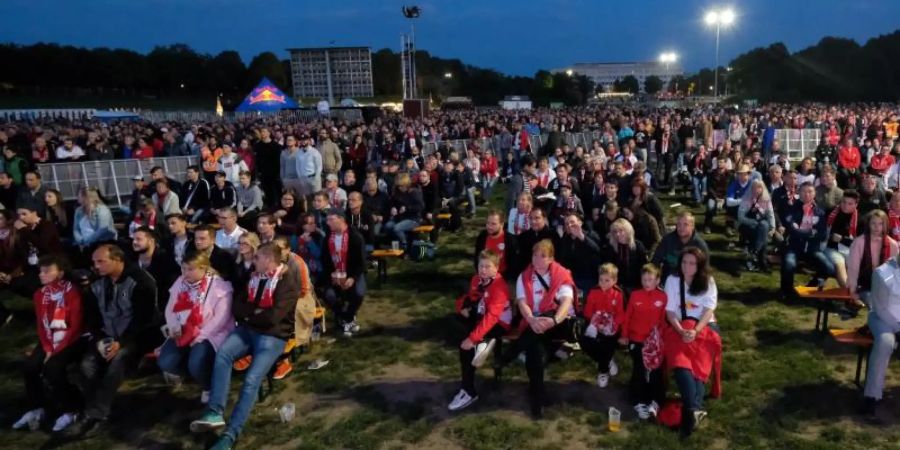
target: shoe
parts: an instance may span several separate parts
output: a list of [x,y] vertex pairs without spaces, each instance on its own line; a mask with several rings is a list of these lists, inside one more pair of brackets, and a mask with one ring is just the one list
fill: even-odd
[[182,377],[168,372],[164,372],[163,375],[166,384],[174,388],[181,386],[182,382]]
[[754,272],[758,271],[758,269],[754,262],[751,260],[747,260],[745,263],[745,266],[749,272]]
[[52,431],[55,432],[60,432],[64,430],[77,421],[77,414],[73,413],[65,413],[57,418],[53,426]]
[[695,429],[699,427],[702,421],[706,418],[708,414],[705,410],[696,410],[698,411],[694,411],[695,425]]
[[62,433],[65,437],[72,439],[81,439],[88,438],[101,432],[105,428],[106,420],[96,418],[84,417],[83,419],[75,421],[75,423],[65,429]]
[[478,400],[478,395],[473,396],[469,395],[464,389],[461,389],[448,406],[448,410],[453,411],[457,411],[465,408],[469,406],[473,403]]
[[234,448],[234,440],[231,436],[226,434],[221,436],[214,444],[214,445],[210,447],[210,450],[230,450]]
[[683,408],[682,413],[682,418],[681,423],[679,429],[679,435],[681,439],[686,439],[690,437],[696,427],[696,411],[691,411]]
[[200,399],[201,403],[205,405],[209,403],[210,396],[210,392],[209,390],[205,390],[203,391],[202,391]]
[[12,429],[17,430],[22,429],[26,427],[30,427],[34,432],[38,427],[32,424],[39,425],[44,415],[44,408],[38,408],[29,411],[24,414],[20,419],[13,424]]
[[602,388],[606,388],[608,386],[609,382],[609,375],[605,373],[602,373],[597,376],[597,383],[598,387]]
[[493,349],[496,344],[496,339],[493,338],[488,341],[477,344],[474,355],[472,361],[472,366],[477,368],[481,367],[490,355]]
[[342,327],[343,329],[343,333],[345,337],[352,337],[354,334],[359,332],[360,328],[358,324],[354,321],[350,322],[345,322]]
[[217,430],[222,428],[226,425],[222,415],[209,410],[207,410],[200,418],[190,423],[190,431],[194,433]]
[[609,376],[611,377],[615,377],[619,372],[619,368],[615,361],[611,358],[609,365]]
[[646,420],[650,418],[651,414],[649,413],[647,405],[643,404],[644,403],[640,403],[634,406],[634,410],[637,412],[639,419],[644,420]]
[[291,362],[287,359],[289,358],[285,358],[278,362],[275,370],[273,374],[273,379],[278,380],[284,379],[288,374],[292,372],[293,368]]
[[247,370],[251,364],[252,360],[252,355],[248,355],[235,361],[233,365],[233,369],[238,372],[242,372]]
[[651,402],[647,407],[647,410],[650,415],[654,418],[658,416],[659,408],[658,402],[652,401]]

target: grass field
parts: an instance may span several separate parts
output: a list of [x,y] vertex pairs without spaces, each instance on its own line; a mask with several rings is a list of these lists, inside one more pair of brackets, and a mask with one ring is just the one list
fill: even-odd
[[[358,337],[317,344],[287,379],[276,384],[276,393],[257,406],[239,442],[239,448],[308,449],[568,449],[591,448],[774,448],[847,449],[898,448],[900,441],[898,389],[900,374],[895,364],[887,382],[888,391],[877,423],[862,421],[854,415],[861,394],[853,383],[856,352],[812,331],[816,311],[808,305],[782,303],[777,296],[777,271],[769,275],[743,272],[739,253],[727,250],[722,235],[708,236],[720,296],[717,314],[724,340],[723,399],[708,401],[709,418],[686,445],[678,441],[677,434],[652,424],[639,423],[625,396],[630,363],[623,352],[616,355],[623,372],[603,391],[596,387],[594,367],[584,355],[548,367],[548,389],[553,399],[543,421],[535,422],[527,416],[526,379],[522,365],[512,367],[499,390],[481,388],[482,399],[460,415],[447,413],[446,404],[458,389],[458,364],[456,347],[464,334],[452,316],[453,302],[472,274],[471,253],[484,212],[467,222],[463,232],[441,235],[437,261],[393,263],[386,286],[370,289],[360,317],[363,331]],[[198,390],[192,385],[171,393],[158,374],[147,369],[128,381],[115,402],[111,433],[85,442],[65,444],[65,448],[127,448],[194,449],[211,444],[211,436],[190,435],[187,423],[201,412]],[[18,319],[0,332],[0,440],[4,449],[49,448],[60,444],[44,433],[11,432],[8,427],[22,412],[23,386],[18,372],[23,353],[35,342],[33,319],[27,299],[6,300],[17,311]],[[606,411],[611,405],[623,411],[623,430],[617,434],[606,431]],[[275,409],[288,401],[297,404],[297,417],[288,426],[280,423]],[[332,364],[314,373],[302,369],[311,358],[328,358]],[[842,322],[832,315],[832,327],[858,326],[864,319]],[[485,380],[492,373],[488,368],[480,373]],[[686,200],[668,197],[667,203]]]

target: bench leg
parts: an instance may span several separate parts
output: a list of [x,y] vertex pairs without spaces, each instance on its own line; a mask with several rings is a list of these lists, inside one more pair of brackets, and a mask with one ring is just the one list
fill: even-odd
[[861,381],[861,374],[862,370],[863,362],[865,358],[865,347],[857,347],[858,354],[856,370],[855,377],[855,383],[858,388],[862,388]]
[[819,331],[820,324],[822,312],[822,310],[821,306],[817,306],[817,310],[815,326],[814,331]]
[[378,271],[379,284],[383,284],[386,282],[387,274],[387,258],[382,258],[378,260],[379,264]]
[[827,332],[828,330],[828,323],[829,309],[826,304],[822,309],[823,317],[822,323],[822,327],[821,331],[823,332]]

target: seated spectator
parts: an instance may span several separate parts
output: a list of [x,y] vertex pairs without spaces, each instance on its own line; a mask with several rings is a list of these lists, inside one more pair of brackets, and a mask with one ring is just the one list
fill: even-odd
[[644,360],[644,346],[659,345],[665,325],[665,311],[667,300],[666,293],[659,288],[660,274],[659,270],[654,264],[645,264],[641,270],[641,289],[634,290],[629,297],[618,343],[626,347],[632,359],[632,372],[629,388],[629,392],[639,418],[643,420],[656,416],[665,397],[665,385],[663,379],[663,369],[661,361]]
[[749,271],[758,271],[768,272],[769,268],[767,253],[767,244],[770,233],[776,228],[774,209],[769,193],[762,180],[754,180],[751,184],[750,188],[746,190],[739,206],[737,215],[738,221],[738,228],[742,242],[747,242],[747,257],[746,266]]
[[[228,449],[233,447],[258,398],[259,389],[267,374],[283,351],[294,329],[294,312],[296,303],[301,293],[301,282],[298,277],[286,276],[287,266],[282,262],[282,250],[274,243],[268,243],[260,246],[255,255],[255,271],[248,285],[247,291],[237,293],[233,301],[232,310],[238,325],[228,336],[217,351],[212,376],[210,396],[207,410],[199,419],[192,422],[190,428],[194,433],[225,428],[214,447]],[[247,355],[252,356],[252,362],[245,375],[240,393],[227,425],[224,417],[225,407],[230,387],[233,362]]]
[[151,230],[157,230],[159,226],[162,215],[157,209],[152,199],[146,198],[142,200],[140,209],[137,210],[132,220],[128,226],[128,237],[133,238],[135,232],[138,228],[145,227]]
[[814,185],[816,184],[816,174],[813,163],[812,159],[806,156],[797,167],[798,184],[802,184],[808,182]]
[[41,218],[53,224],[56,228],[59,236],[70,236],[72,233],[72,217],[63,200],[62,195],[57,189],[47,189],[45,196],[46,210],[45,215]]
[[15,211],[16,207],[16,200],[18,196],[18,187],[8,172],[0,172],[0,205],[2,205],[3,209]]
[[603,212],[599,218],[592,223],[593,229],[594,231],[601,240],[607,239],[614,221],[620,217],[620,210],[616,200],[609,200],[602,208]]
[[620,209],[620,216],[631,223],[635,232],[635,239],[641,242],[648,251],[654,250],[661,239],[662,235],[655,220],[646,211],[641,208],[633,209],[626,207]]
[[257,250],[261,244],[258,235],[253,232],[249,232],[242,235],[239,239],[239,250],[235,262],[232,279],[232,284],[234,292],[241,292],[246,289],[254,269],[254,257]]
[[708,258],[709,252],[708,246],[699,234],[695,231],[695,219],[693,215],[690,211],[683,211],[676,217],[676,226],[675,231],[666,234],[661,240],[659,245],[654,252],[651,262],[661,268],[662,276],[661,280],[666,280],[669,275],[678,269],[677,263],[684,248],[690,246],[700,248]]
[[210,266],[209,259],[203,254],[194,254],[182,263],[182,275],[176,279],[169,292],[168,302],[165,307],[165,320],[164,333],[167,338],[160,349],[158,360],[158,365],[170,382],[177,384],[181,378],[188,375],[198,383],[202,389],[201,403],[208,404],[212,370],[216,352],[234,328],[234,318],[231,310],[233,290],[231,284],[220,277]]
[[858,206],[858,194],[853,190],[847,190],[843,194],[840,204],[831,210],[827,220],[828,236],[824,251],[826,255],[835,266],[835,276],[840,286],[844,288],[847,284],[847,273],[846,258],[849,254],[850,246],[857,235],[857,226],[859,219]]
[[158,296],[157,305],[160,312],[164,310],[168,295],[168,291],[180,273],[179,265],[173,256],[162,247],[157,233],[145,226],[135,231],[132,242],[132,248],[139,267],[151,275],[156,282]]
[[75,145],[73,138],[66,136],[63,140],[63,144],[56,149],[56,160],[60,162],[75,161],[79,160],[85,157],[85,152],[77,145]]
[[238,238],[248,231],[238,225],[237,213],[233,208],[227,207],[218,210],[217,214],[217,218],[220,228],[216,231],[215,242],[218,247],[234,256],[238,254]]
[[640,287],[641,268],[648,262],[648,253],[642,242],[635,237],[635,231],[631,222],[620,218],[612,222],[608,235],[601,238],[602,246],[601,261],[609,262],[615,265],[622,276],[617,279],[618,286],[622,287],[626,294]]
[[257,216],[263,211],[263,195],[259,186],[252,182],[252,177],[251,172],[246,171],[242,171],[239,176],[239,183],[236,187],[238,223],[241,227],[251,229],[255,227]]
[[471,279],[468,293],[457,300],[456,311],[468,330],[467,336],[459,345],[459,356],[461,376],[461,388],[448,406],[449,411],[456,411],[466,408],[478,399],[474,378],[476,370],[484,363],[495,348],[495,362],[502,353],[502,336],[511,327],[512,315],[509,301],[508,286],[499,272],[500,254],[486,248],[478,253],[477,273]]
[[82,188],[78,198],[80,206],[75,210],[73,234],[74,244],[83,250],[98,243],[108,241],[114,241],[118,235],[115,228],[111,211],[101,200],[98,191],[94,188]]
[[637,178],[632,182],[631,191],[631,196],[630,209],[633,211],[639,208],[644,210],[647,214],[657,222],[658,228],[661,233],[665,232],[666,228],[662,206],[658,198],[650,191],[650,187],[643,179]]
[[319,191],[313,195],[312,208],[310,212],[315,219],[319,228],[324,232],[328,232],[327,215],[331,208],[329,203],[327,194],[323,191]]
[[87,345],[87,341],[81,337],[84,330],[83,320],[82,299],[79,289],[64,279],[66,268],[58,257],[49,255],[39,259],[41,287],[33,295],[37,327],[38,343],[28,356],[24,366],[26,400],[28,411],[13,425],[13,429],[24,429],[33,421],[41,422],[45,414],[45,409],[61,412],[53,425],[53,432],[63,431],[74,422],[82,404],[81,392],[69,381],[69,367],[79,363]]
[[364,240],[367,252],[373,250],[375,245],[375,236],[374,232],[375,224],[373,216],[368,210],[363,207],[363,195],[359,192],[353,191],[348,196],[348,203],[346,215],[351,227],[355,230],[360,233]]
[[560,239],[560,235],[550,227],[546,217],[546,213],[542,209],[536,208],[531,211],[530,219],[531,228],[522,232],[517,238],[519,251],[518,260],[515,265],[515,273],[520,273],[529,265],[531,260],[530,249],[538,242],[545,239],[549,239],[556,248]]
[[843,190],[837,186],[834,170],[828,167],[821,171],[819,178],[819,185],[815,187],[816,191],[816,204],[820,206],[827,211],[832,211],[840,203],[843,196]]
[[418,181],[416,185],[422,193],[424,205],[423,213],[423,218],[426,223],[435,224],[435,215],[438,214],[441,207],[441,203],[439,193],[439,188],[436,184],[431,182],[431,177],[429,171],[420,171],[416,177]]
[[278,233],[290,236],[298,234],[300,225],[299,221],[306,209],[306,203],[304,198],[300,198],[297,193],[292,190],[285,190],[281,195],[279,206],[271,209],[271,216],[275,221]]
[[571,185],[564,184],[559,187],[559,195],[554,204],[551,214],[551,226],[556,229],[561,233],[565,228],[565,218],[571,214],[575,214],[581,217],[584,217],[584,210],[580,200],[573,192]]
[[[735,178],[731,182],[726,193],[725,201],[726,223],[726,236],[730,237],[734,235],[739,206],[745,193],[750,187],[750,166],[742,164],[736,172]],[[734,245],[730,242],[729,246]]]
[[462,225],[460,209],[461,204],[467,201],[466,190],[466,185],[463,173],[456,170],[454,161],[449,161],[444,164],[440,175],[439,196],[441,201],[440,206],[441,209],[450,213],[451,217],[449,222],[445,228],[449,231],[454,231],[459,229]]
[[186,170],[186,180],[178,197],[180,201],[180,209],[188,218],[190,223],[196,224],[203,220],[210,206],[210,185],[208,181],[200,176],[200,169],[196,166],[189,166]]
[[584,228],[582,218],[578,214],[570,213],[564,217],[564,233],[556,245],[559,263],[570,270],[576,286],[582,292],[587,292],[595,284],[596,268],[601,259],[601,252],[602,242],[593,232]]
[[[24,205],[28,204],[33,206],[42,218],[46,212],[46,200],[45,200],[47,188],[42,183],[41,175],[36,171],[29,171],[24,173],[24,186],[18,190],[18,194],[15,202],[16,208],[20,208]],[[5,168],[9,169],[8,164]]]
[[407,249],[407,233],[411,231],[418,226],[421,222],[424,205],[421,191],[417,188],[411,186],[410,180],[408,175],[400,175],[395,182],[395,190],[391,200],[390,217],[384,228],[384,232],[399,242],[401,249]]
[[[682,400],[680,431],[682,438],[688,438],[707,414],[702,405],[705,394],[705,385],[714,369],[717,373],[713,391],[717,392],[716,381],[721,375],[720,365],[721,361],[721,340],[714,312],[717,306],[718,297],[716,284],[709,272],[707,253],[697,247],[686,247],[679,256],[677,272],[666,280],[665,291],[667,297],[666,314],[670,327],[665,330],[663,342],[667,367],[672,368],[675,381]],[[814,195],[810,184],[809,196]]]
[[215,216],[222,210],[226,208],[236,209],[237,205],[237,194],[235,189],[231,182],[227,180],[225,173],[220,171],[216,173],[214,178],[215,182],[211,187],[210,194],[210,202],[209,207],[211,215]]
[[342,210],[346,209],[347,197],[347,192],[338,186],[338,178],[336,174],[328,174],[325,178],[325,187],[324,191],[328,197],[328,202],[330,207]]
[[350,337],[359,332],[360,327],[357,321],[357,313],[364,299],[366,291],[366,282],[365,278],[366,262],[365,245],[361,235],[350,228],[343,213],[335,208],[328,213],[328,223],[330,232],[326,239],[326,244],[322,258],[323,268],[320,281],[325,284],[323,301],[334,311],[345,337]]
[[717,169],[709,173],[707,187],[705,220],[704,225],[704,233],[707,234],[711,233],[712,221],[718,210],[724,206],[731,176],[727,168],[727,158],[720,157],[716,159],[717,165]]
[[865,216],[870,212],[877,209],[884,210],[888,206],[887,196],[884,190],[878,186],[878,178],[869,172],[862,176],[862,181],[860,185],[859,196],[859,204],[858,208],[861,216]]
[[169,235],[164,242],[167,251],[174,259],[176,263],[180,265],[187,250],[193,247],[192,239],[187,230],[187,218],[181,214],[172,214],[165,217]]
[[193,248],[188,248],[185,253],[185,259],[189,255],[195,253],[204,253],[210,260],[211,266],[221,277],[227,281],[231,281],[234,256],[216,245],[215,240],[216,230],[208,225],[199,225],[194,230]]
[[155,187],[155,191],[152,195],[152,200],[161,216],[166,217],[175,214],[181,214],[181,210],[179,204],[179,198],[178,194],[171,190],[167,179],[157,180]]
[[822,250],[823,244],[827,237],[827,223],[824,210],[817,206],[814,201],[815,192],[812,184],[808,183],[800,186],[800,199],[786,215],[783,225],[788,233],[782,258],[781,273],[781,291],[783,296],[790,297],[794,296],[794,276],[799,260],[811,264],[816,271],[816,276],[810,284],[823,284],[824,278],[835,275],[834,266]]
[[[0,290],[9,289],[22,296],[35,292],[37,279],[31,276],[25,276],[28,263],[28,256],[29,244],[14,226],[15,218],[14,213],[9,210],[0,210]],[[11,313],[6,309],[0,300],[0,326],[7,323],[12,317]]]
[[552,340],[557,339],[573,340],[572,328],[570,319],[574,318],[576,307],[575,284],[570,272],[554,260],[554,248],[551,240],[542,240],[534,245],[532,252],[532,262],[519,276],[516,286],[516,300],[521,317],[520,327],[521,335],[512,345],[512,349],[502,355],[500,367],[507,365],[524,351],[526,360],[526,370],[529,380],[529,401],[532,418],[539,419],[543,417],[543,408],[546,397],[544,382],[545,353]]
[[703,198],[706,194],[707,184],[707,175],[712,169],[708,152],[705,145],[701,144],[697,152],[691,157],[689,165],[689,170],[691,177],[693,189],[692,193],[695,203],[700,204]]
[[325,244],[325,233],[318,228],[315,218],[311,215],[305,214],[300,217],[301,227],[297,242],[298,253],[302,258],[306,264],[311,280],[319,286],[323,280],[319,279],[323,269],[322,261]]
[[858,179],[861,172],[862,157],[858,147],[854,145],[851,138],[847,138],[844,143],[839,149],[837,158],[838,172],[838,184],[844,189],[857,189]]
[[142,357],[161,342],[162,338],[159,328],[161,321],[156,305],[157,297],[156,283],[149,274],[135,265],[126,266],[125,255],[119,247],[111,244],[102,244],[93,252],[92,261],[99,278],[90,284],[84,302],[84,319],[90,342],[81,362],[81,370],[85,380],[85,412],[74,425],[65,431],[70,437],[87,438],[106,428],[106,424],[115,395],[124,380],[126,372],[135,368]]
[[853,240],[847,258],[847,286],[851,296],[856,301],[858,306],[869,305],[869,296],[872,286],[873,273],[878,267],[892,259],[898,254],[898,242],[891,238],[887,230],[888,218],[882,210],[874,210],[865,217],[864,232]]
[[374,232],[376,236],[381,236],[382,228],[386,222],[385,218],[389,216],[390,204],[391,200],[387,194],[379,189],[377,179],[371,178],[367,178],[363,187],[363,202],[366,209],[371,212],[374,220]]
[[497,261],[499,273],[506,278],[513,276],[513,263],[517,255],[516,237],[503,231],[503,214],[498,210],[489,210],[486,217],[485,227],[476,238],[475,245],[475,266],[477,271],[480,260],[480,256],[485,249],[493,251],[499,256],[499,260]]
[[871,282],[871,288],[869,299],[870,310],[868,316],[868,325],[873,337],[874,344],[870,352],[865,382],[861,412],[866,415],[874,418],[877,405],[882,399],[885,382],[891,357],[897,346],[897,333],[900,333],[900,286],[897,282],[900,278],[900,257],[896,257],[883,264],[872,269]]
[[900,242],[900,195],[895,193],[891,198],[889,203],[887,212],[888,218],[888,234],[896,241]]
[[579,341],[582,349],[593,361],[597,363],[598,373],[596,380],[598,387],[603,388],[608,386],[609,378],[618,374],[618,367],[613,358],[616,348],[621,325],[625,316],[625,293],[617,284],[618,269],[614,264],[606,263],[599,266],[599,280],[595,287],[591,288],[587,294],[582,314],[587,324],[584,332]]
[[166,180],[171,191],[176,193],[181,192],[182,184],[167,175],[165,169],[160,166],[155,166],[151,168],[150,173],[152,179],[148,187],[148,193],[156,192],[155,185],[162,180]]
[[530,228],[530,214],[533,208],[533,200],[530,193],[524,192],[519,195],[516,207],[510,210],[506,232],[513,236],[517,236]]

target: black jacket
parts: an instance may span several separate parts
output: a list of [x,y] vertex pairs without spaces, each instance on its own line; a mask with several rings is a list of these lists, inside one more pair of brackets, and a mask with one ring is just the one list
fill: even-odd
[[646,248],[641,241],[636,240],[634,249],[625,247],[624,252],[621,248],[614,247],[610,244],[608,239],[605,239],[601,254],[602,262],[610,262],[616,265],[619,270],[618,284],[630,291],[641,287],[641,267],[648,262],[648,256]]
[[[209,259],[211,267],[216,270],[223,279],[233,283],[234,275],[234,262],[235,258],[229,253],[215,245],[214,245]],[[186,259],[198,251],[191,240],[188,244],[188,248],[186,248],[184,258]]]
[[91,283],[86,292],[84,317],[86,329],[95,339],[114,338],[124,347],[136,344],[142,349],[155,344],[162,336],[157,327],[162,323],[162,317],[156,307],[157,297],[157,287],[153,278],[145,271],[134,265],[126,265],[124,272],[115,283],[108,277],[102,277]]
[[544,228],[537,232],[531,229],[524,231],[517,236],[518,249],[516,261],[513,265],[517,275],[523,271],[531,262],[533,246],[538,242],[545,239],[549,239],[554,245],[555,250],[559,250],[559,235],[548,224]]
[[587,230],[583,230],[584,236],[583,240],[574,239],[568,232],[561,238],[557,246],[557,261],[572,272],[573,277],[597,279],[597,267],[600,262],[601,248],[602,243],[594,232]]
[[371,213],[365,208],[361,208],[360,214],[353,214],[348,210],[346,214],[348,224],[362,236],[365,244],[374,245],[374,230],[375,222]]
[[[156,247],[150,263],[144,270],[152,276],[156,283],[157,291],[157,307],[160,312],[164,312],[166,306],[169,298],[169,290],[174,283],[181,274],[181,271],[172,254],[167,252],[161,247]],[[132,259],[138,262],[138,255],[134,254]]]
[[208,181],[201,177],[196,182],[186,181],[182,186],[179,196],[180,206],[182,210],[191,209],[199,210],[208,208],[210,204],[210,186]]
[[[287,268],[282,275],[275,288],[273,298],[273,305],[269,308],[260,308],[255,298],[249,298],[247,289],[235,290],[232,306],[232,312],[239,326],[245,326],[260,333],[286,340],[294,333],[294,315],[296,304],[301,294],[300,274]],[[260,286],[261,290],[265,286]]]
[[[351,228],[348,229],[349,245],[347,252],[347,277],[359,280],[360,276],[364,275],[366,268],[366,259],[365,244],[362,235]],[[322,258],[323,271],[320,280],[327,282],[331,280],[331,275],[335,270],[334,263],[330,252],[329,243],[330,235],[323,241]]]
[[228,207],[236,208],[237,204],[237,196],[236,191],[232,183],[226,180],[224,187],[220,189],[217,185],[212,185],[210,192],[210,207],[214,209],[220,209]]

